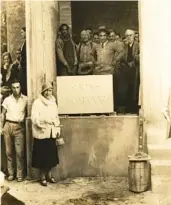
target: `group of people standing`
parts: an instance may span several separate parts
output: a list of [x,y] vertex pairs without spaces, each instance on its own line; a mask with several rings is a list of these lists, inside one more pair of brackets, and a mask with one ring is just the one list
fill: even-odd
[[[53,84],[48,82],[43,84],[40,96],[33,102],[31,114],[32,128],[33,143],[32,158],[32,167],[40,169],[40,182],[42,186],[47,186],[47,180],[52,183],[56,183],[56,179],[52,176],[51,169],[59,163],[58,150],[56,145],[56,141],[60,136],[60,123],[58,113],[58,109],[57,104],[55,98],[52,94],[53,90]],[[7,163],[7,180],[12,181],[16,178],[17,182],[21,182],[24,180],[25,168],[25,144],[26,140],[25,126],[27,114],[27,105],[28,101],[27,96],[23,95],[21,91],[21,86],[20,82],[16,79],[11,81],[11,86],[12,94],[5,98],[2,103],[1,120],[1,135],[3,135],[4,140]],[[16,164],[14,163],[16,158]]]
[[[3,170],[7,175],[7,180],[10,181],[17,180],[17,182],[22,182],[25,176],[26,156],[25,158],[26,148],[26,129],[27,106],[28,102],[27,93],[27,72],[26,41],[26,28],[21,28],[21,34],[24,40],[21,48],[16,50],[16,60],[13,62],[9,51],[2,54],[1,79],[1,123],[0,130],[4,142],[7,166]],[[56,179],[52,176],[51,169],[59,163],[58,150],[56,145],[56,141],[60,136],[60,123],[58,113],[58,109],[55,97],[52,95],[53,83],[45,82],[42,86],[41,95],[33,102],[31,114],[33,140],[32,161],[32,167],[40,169],[40,184],[47,187],[47,182],[56,183]]]
[[[115,108],[117,112],[128,112],[137,113],[139,85],[139,45],[138,41],[135,37],[135,31],[126,29],[124,41],[121,40],[120,36],[113,31],[109,32],[104,26],[99,28],[98,33],[94,33],[89,29],[81,31],[81,40],[77,46],[70,35],[68,25],[62,24],[59,29],[58,36],[56,43],[57,65],[57,76],[87,75],[113,75],[114,83],[113,87]],[[27,71],[26,64],[26,31],[23,27],[20,34],[25,38],[22,47],[16,51],[16,59],[13,63],[9,52],[5,52],[2,57],[1,84],[1,92],[4,97],[2,102],[1,117],[1,133],[4,137],[5,148],[7,161],[8,180],[11,181],[16,178],[19,183],[24,180],[25,155],[25,122],[27,115],[27,79],[26,75]],[[52,94],[54,84],[45,82],[42,86],[41,95],[33,102],[31,114],[33,142],[32,161],[32,166],[41,170],[41,174],[40,181],[42,186],[47,186],[47,180],[52,183],[56,182],[55,178],[52,176],[51,169],[56,166],[59,162],[58,152],[56,142],[60,135],[60,122],[58,114],[58,109],[56,101]],[[15,157],[16,159],[16,167],[15,164]]]
[[57,42],[56,40],[57,62],[57,75],[60,76],[90,75],[113,75],[114,104],[115,111],[119,113],[138,113],[139,108],[138,104],[139,96],[140,74],[139,67],[139,38],[136,32],[128,28],[125,32],[125,36],[121,39],[119,34],[112,30],[107,30],[105,26],[99,27],[98,32],[93,33],[91,29],[86,29],[81,32],[80,37],[80,41],[77,45],[72,38],[72,35],[67,24],[62,24],[59,28]]

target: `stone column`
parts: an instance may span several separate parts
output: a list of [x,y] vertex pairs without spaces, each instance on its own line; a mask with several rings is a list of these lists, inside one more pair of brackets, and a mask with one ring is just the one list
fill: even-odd
[[58,1],[47,1],[41,0],[39,1],[26,1],[26,31],[27,53],[27,76],[28,98],[29,100],[28,105],[28,109],[27,130],[27,167],[28,175],[31,175],[30,169],[31,167],[32,136],[31,129],[30,117],[31,111],[31,107],[34,100],[40,95],[41,89],[42,84],[46,81],[53,81],[56,95],[56,66],[55,43],[57,31],[58,21]]
[[15,53],[18,48],[20,48],[23,42],[23,39],[21,38],[21,34],[20,34],[22,26],[23,27],[25,27],[25,1],[23,0],[19,0],[21,1],[6,1],[6,12],[7,30],[7,42],[8,50],[11,54],[12,55],[12,59],[15,60]]
[[2,2],[1,3],[1,55],[5,52],[7,51],[7,30],[6,15],[6,2],[4,1]]
[[168,41],[166,36],[171,36],[171,31],[169,27],[170,22],[171,14],[170,10],[171,2],[167,2],[166,4],[159,0],[153,0],[149,1],[139,1],[140,26],[140,32],[141,62],[141,71],[143,95],[143,106],[147,124],[154,128],[155,133],[152,134],[157,135],[165,136],[166,132],[166,126],[165,121],[161,113],[163,107],[165,102],[169,79],[171,75],[170,62],[170,41]]

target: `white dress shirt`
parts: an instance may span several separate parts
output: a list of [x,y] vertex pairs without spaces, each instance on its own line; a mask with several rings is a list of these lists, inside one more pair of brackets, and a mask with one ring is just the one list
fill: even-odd
[[18,99],[17,99],[12,95],[8,96],[10,97],[5,98],[2,104],[2,105],[6,110],[7,111],[6,114],[6,120],[8,120],[18,122],[23,122],[26,114],[27,102],[27,97],[21,94],[21,97]]

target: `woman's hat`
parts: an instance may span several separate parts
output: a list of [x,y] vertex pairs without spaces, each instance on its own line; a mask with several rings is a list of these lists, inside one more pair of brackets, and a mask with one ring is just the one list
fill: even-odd
[[41,93],[42,93],[47,90],[51,88],[52,89],[53,88],[52,83],[49,82],[42,85],[42,87]]

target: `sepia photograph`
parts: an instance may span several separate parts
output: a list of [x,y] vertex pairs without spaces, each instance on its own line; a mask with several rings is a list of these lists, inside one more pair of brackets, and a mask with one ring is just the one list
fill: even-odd
[[1,102],[1,119],[0,123],[1,145],[1,163],[0,179],[1,205],[142,205],[171,205],[171,82],[170,78],[171,74],[169,50],[170,45],[166,36],[170,36],[169,25],[171,3],[164,3],[160,0],[107,1],[47,0],[2,0],[0,4],[1,18],[1,71],[0,76],[1,90],[0,94]]

